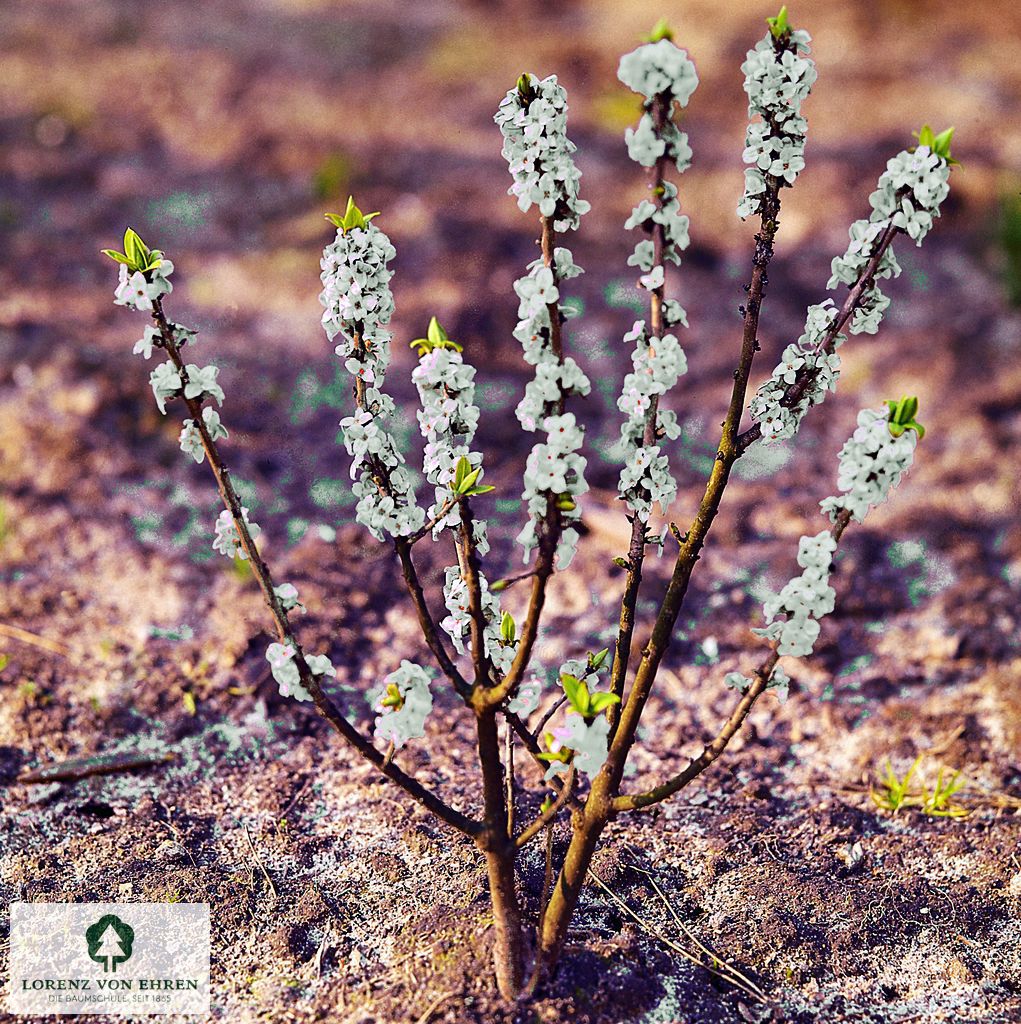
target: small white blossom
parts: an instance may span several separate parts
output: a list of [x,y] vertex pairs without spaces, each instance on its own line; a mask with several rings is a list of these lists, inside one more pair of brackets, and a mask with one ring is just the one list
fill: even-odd
[[[368,700],[378,715],[375,725],[375,734],[378,739],[387,743],[392,742],[398,750],[412,739],[425,736],[425,722],[432,709],[431,678],[427,670],[412,662],[402,659],[400,668],[387,675],[382,685],[368,693]],[[382,704],[390,686],[395,686],[401,701],[400,708]]]
[[[215,537],[212,549],[230,558],[238,558],[244,560],[248,559],[248,554],[241,545],[240,537],[231,514],[229,510],[225,509],[219,514],[215,524]],[[248,507],[242,507],[242,513],[243,519],[253,540],[257,539],[261,532],[261,528],[255,523],[249,520]]]

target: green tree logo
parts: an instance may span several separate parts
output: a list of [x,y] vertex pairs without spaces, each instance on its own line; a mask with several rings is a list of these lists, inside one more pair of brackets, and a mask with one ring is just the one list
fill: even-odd
[[100,918],[85,931],[89,957],[96,962],[103,964],[104,972],[116,972],[117,965],[126,961],[131,957],[134,932],[132,928],[115,915],[109,914]]

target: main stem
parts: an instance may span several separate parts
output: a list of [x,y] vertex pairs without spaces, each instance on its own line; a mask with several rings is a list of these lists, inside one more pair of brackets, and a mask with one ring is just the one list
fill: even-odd
[[495,936],[493,956],[497,982],[500,993],[507,1001],[514,1001],[521,995],[524,981],[524,954],[521,915],[515,884],[515,865],[517,848],[509,832],[505,796],[503,767],[501,763],[496,708],[489,708],[477,713],[477,735],[478,755],[483,777],[484,825],[476,842],[486,859]]

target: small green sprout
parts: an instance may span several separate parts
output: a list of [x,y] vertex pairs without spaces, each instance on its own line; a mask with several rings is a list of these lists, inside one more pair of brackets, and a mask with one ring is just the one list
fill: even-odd
[[774,38],[779,39],[790,30],[788,18],[788,13],[786,5],[780,8],[778,15],[774,17],[767,17],[766,22]]
[[383,707],[390,707],[398,711],[404,706],[404,699],[395,683],[390,683],[387,687],[386,691],[381,702]]
[[452,340],[434,315],[429,322],[426,337],[416,339],[410,342],[410,347],[415,348],[419,358],[438,348],[447,348],[459,352],[463,352],[463,346]]
[[556,503],[557,510],[567,512],[576,510],[576,504],[571,494],[567,493],[562,493],[557,496]]
[[459,499],[489,492],[496,489],[492,486],[475,484],[483,470],[481,466],[473,468],[467,457],[463,456],[458,460],[455,470],[455,474],[451,487],[454,496]]
[[932,153],[945,160],[951,165],[957,165],[958,161],[954,160],[951,155],[950,145],[955,129],[951,127],[938,134],[934,133],[933,129],[928,124],[924,124],[919,132],[913,133],[918,142],[919,146],[927,146]]
[[956,771],[944,782],[945,769],[941,766],[938,773],[934,789],[931,793],[923,787],[923,800],[922,809],[925,814],[936,817],[964,818],[970,812],[963,805],[953,802],[953,797],[967,785],[967,779],[961,779],[961,770]]
[[609,652],[609,648],[605,648],[595,654],[589,653],[587,657],[588,668],[590,672],[597,672],[605,662]]
[[514,618],[510,613],[505,611],[502,616],[500,628],[501,639],[505,645],[510,645],[516,643],[516,624]]
[[159,250],[150,250],[137,233],[129,227],[125,231],[123,243],[124,249],[123,253],[113,249],[102,249],[102,253],[118,263],[124,264],[131,273],[140,272],[144,274],[160,266],[164,254]]
[[959,770],[947,776],[947,770],[941,766],[938,772],[934,788],[930,791],[923,781],[913,788],[911,784],[924,755],[919,755],[903,778],[898,778],[888,760],[885,769],[885,775],[880,780],[880,792],[870,787],[870,795],[876,806],[895,814],[903,807],[917,807],[924,814],[931,817],[963,818],[969,814],[969,810],[952,799],[967,785],[967,780],[962,778]]
[[327,213],[324,217],[345,233],[356,228],[364,229],[373,218],[379,216],[379,211],[365,214],[354,204],[353,196],[349,196],[347,206],[344,214]]
[[571,708],[588,721],[615,704],[621,700],[616,694],[599,691],[590,694],[587,683],[568,673],[564,673],[561,677],[561,682]]
[[898,778],[889,760],[886,763],[884,776],[880,780],[881,791],[877,792],[871,785],[868,793],[877,806],[894,814],[898,813],[903,807],[920,805],[922,801],[919,797],[910,793],[910,783],[916,771],[922,760],[921,754],[915,760],[902,779]]
[[665,39],[671,42],[675,36],[666,18],[660,18],[653,28],[650,34],[646,37],[645,41],[651,43],[655,43]]
[[915,430],[920,441],[925,435],[925,428],[915,420],[919,405],[917,397],[911,396],[906,396],[897,401],[888,399],[886,403],[889,409],[889,427],[892,437],[899,437],[908,429]]
[[531,77],[529,73],[525,72],[520,75],[516,83],[516,88],[523,106],[527,107],[535,97],[535,92],[531,82]]

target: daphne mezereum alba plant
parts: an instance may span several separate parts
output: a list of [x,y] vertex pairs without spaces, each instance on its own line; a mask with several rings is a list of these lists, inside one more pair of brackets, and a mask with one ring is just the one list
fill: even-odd
[[[128,229],[123,253],[106,250],[121,266],[115,301],[152,317],[134,352],[165,357],[149,378],[160,411],[175,401],[186,410],[179,442],[186,455],[210,465],[225,507],[214,525],[214,550],[249,561],[271,612],[276,637],[265,652],[281,694],[313,706],[356,751],[450,828],[471,840],[486,859],[494,923],[494,962],[499,991],[510,1000],[529,993],[556,965],[595,850],[610,819],[657,804],[684,788],[719,757],[752,708],[768,690],[785,700],[789,678],[780,659],[809,656],[836,597],[830,582],[834,553],[847,528],[884,500],[909,467],[922,432],[913,397],[859,412],[855,430],[838,455],[837,494],[820,502],[825,521],[818,532],[801,538],[796,556],[800,573],[764,603],[759,665],[720,680],[737,692],[733,712],[701,754],[645,792],[624,787],[626,764],[696,565],[735,464],[749,448],[794,437],[806,413],[837,386],[844,334],[876,333],[889,302],[879,283],[900,273],[891,243],[901,234],[921,244],[948,193],[951,133],[921,129],[915,146],[892,157],[869,199],[871,213],[851,226],[848,250],[834,259],[827,287],[843,294],[808,307],[803,332],[747,402],[750,425],[742,427],[769,264],[779,223],[780,197],[803,169],[807,123],[800,110],[817,76],[806,32],[790,28],[784,8],[742,65],[749,105],[743,192],[736,213],[758,224],[733,384],[717,452],[703,495],[687,529],[659,527],[677,492],[669,461],[679,430],[675,415],[659,404],[687,370],[678,330],[689,326],[684,308],[667,292],[667,275],[690,242],[677,179],[688,168],[692,151],[676,119],[699,85],[695,67],[664,25],[619,63],[618,78],[640,97],[641,117],[626,133],[627,153],[644,171],[648,186],[624,226],[638,238],[629,262],[648,298],[648,313],[624,335],[632,366],[622,381],[619,497],[631,528],[629,548],[616,561],[626,571],[614,650],[582,652],[559,667],[557,690],[547,693],[533,655],[550,578],[573,561],[586,489],[582,403],[591,383],[565,343],[574,306],[564,299],[580,269],[565,242],[587,211],[568,133],[566,92],[555,76],[522,75],[495,113],[517,203],[523,214],[538,208],[540,250],[515,284],[519,320],[513,332],[533,373],[516,411],[521,428],[533,436],[522,492],[524,573],[488,565],[487,523],[478,514],[487,486],[483,453],[472,447],[479,419],[473,365],[434,318],[414,347],[426,487],[418,486],[391,425],[396,407],[384,388],[391,350],[393,244],[375,219],[350,201],[321,257],[323,326],[352,381],[352,408],[340,424],[358,500],[355,517],[377,540],[393,546],[431,658],[403,662],[366,696],[375,715],[375,739],[364,735],[330,692],[336,669],[328,652],[308,652],[299,641],[291,617],[303,610],[296,587],[274,579],[256,544],[260,532],[232,483],[220,449],[228,434],[218,407],[225,401],[216,366],[189,362],[196,334],[167,317],[173,263]],[[399,767],[401,748],[424,737],[436,685],[450,686],[476,727],[481,809],[470,792],[443,796]],[[542,835],[551,852],[537,924],[523,920],[516,867],[521,848]],[[674,567],[643,647],[634,649],[644,559],[666,549]],[[453,548],[441,595],[427,596],[412,554],[425,539]],[[514,746],[541,768],[542,782],[528,789],[515,777]],[[549,837],[559,821],[570,831],[566,845],[554,847]]]

